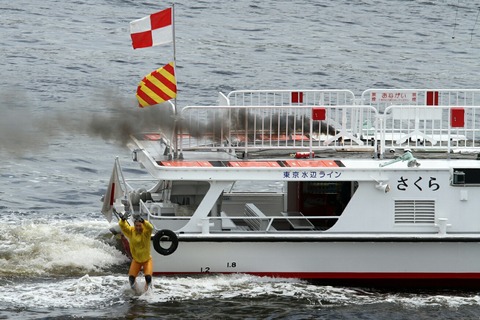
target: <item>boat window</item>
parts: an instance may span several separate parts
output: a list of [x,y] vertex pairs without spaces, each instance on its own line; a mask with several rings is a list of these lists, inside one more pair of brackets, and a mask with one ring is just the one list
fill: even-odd
[[474,185],[472,184],[479,185],[480,183],[480,169],[472,168],[456,168],[458,169],[453,169],[453,173],[452,182],[453,185]]
[[[290,211],[298,210],[305,216],[309,217],[310,222],[317,228],[321,230],[326,230],[332,227],[338,220],[330,217],[337,217],[341,215],[358,187],[358,183],[354,181],[343,181],[337,182],[327,181],[323,182],[315,181],[309,182],[300,182],[298,186],[292,185],[288,192],[298,192],[297,197],[289,197],[289,201],[297,201],[299,202],[289,204]],[[315,216],[320,218],[314,218]]]
[[208,182],[200,181],[174,181],[171,188],[170,201],[175,204],[179,205],[179,210],[186,213],[191,214],[195,211],[209,189],[210,186]]

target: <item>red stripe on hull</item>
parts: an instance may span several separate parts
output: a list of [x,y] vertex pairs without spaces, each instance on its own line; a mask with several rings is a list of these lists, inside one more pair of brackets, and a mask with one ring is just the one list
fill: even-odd
[[[247,274],[261,277],[284,278],[293,278],[307,280],[316,284],[329,285],[381,287],[410,288],[480,288],[480,273],[323,273],[267,272],[244,272]],[[155,276],[174,276],[197,275],[207,275],[203,273],[153,272]],[[214,274],[234,274],[230,272],[211,273]]]

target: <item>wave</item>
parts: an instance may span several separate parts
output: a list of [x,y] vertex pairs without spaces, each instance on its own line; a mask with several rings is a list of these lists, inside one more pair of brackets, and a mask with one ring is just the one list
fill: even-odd
[[108,226],[107,222],[49,220],[42,222],[27,222],[3,224],[0,228],[0,276],[65,276],[82,275],[86,273],[97,274],[102,274],[109,271],[114,266],[127,262],[127,258],[112,245],[115,241],[108,233]]
[[[289,310],[289,314],[303,312],[307,307],[311,311],[339,310],[355,312],[357,306],[369,305],[375,309],[396,310],[401,314],[410,310],[425,311],[442,307],[444,311],[455,312],[461,307],[480,305],[480,297],[477,293],[423,294],[388,292],[380,292],[348,288],[325,286],[316,286],[300,280],[250,276],[241,274],[213,275],[193,277],[170,277],[154,278],[153,289],[140,296],[135,295],[129,288],[127,275],[88,276],[60,280],[48,279],[19,283],[9,282],[1,284],[0,309],[9,310],[27,310],[38,313],[54,310],[59,315],[93,313],[96,317],[113,316],[117,313],[137,312],[139,306],[149,305],[149,311],[157,316],[175,313],[181,318],[207,302],[210,307],[208,312],[223,312],[241,307],[245,315],[255,314],[255,309],[281,314],[283,309]],[[249,310],[243,310],[247,305]]]

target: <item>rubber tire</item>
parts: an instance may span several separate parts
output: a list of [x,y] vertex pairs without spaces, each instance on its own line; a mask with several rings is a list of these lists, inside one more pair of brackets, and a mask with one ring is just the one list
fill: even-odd
[[[160,254],[166,256],[171,254],[175,252],[178,246],[178,238],[176,234],[172,231],[167,229],[164,229],[160,230],[154,235],[152,240],[155,251]],[[167,237],[172,243],[170,247],[168,248],[163,248],[160,244],[160,240],[165,237]]]

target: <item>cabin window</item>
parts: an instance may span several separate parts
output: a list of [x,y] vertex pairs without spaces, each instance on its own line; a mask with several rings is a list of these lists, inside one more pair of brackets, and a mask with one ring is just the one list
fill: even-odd
[[395,200],[395,224],[435,224],[435,200]]
[[453,170],[452,185],[480,185],[480,169],[468,168],[458,168]]
[[208,182],[200,181],[173,181],[170,192],[170,201],[174,204],[178,205],[178,211],[182,213],[182,215],[191,215],[197,208],[205,196],[209,189],[210,185]]
[[[308,220],[319,230],[326,230],[330,228],[337,222],[338,218],[343,212],[358,186],[357,181],[305,181],[303,182],[289,182],[288,190],[289,194],[288,205],[288,211],[293,212],[297,211],[307,217],[313,217]],[[314,218],[316,217],[326,217],[324,218]]]

